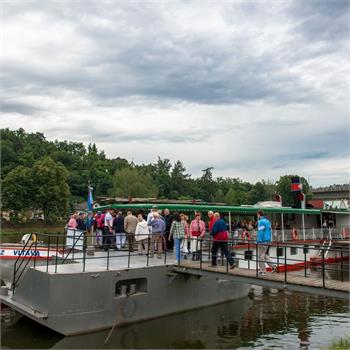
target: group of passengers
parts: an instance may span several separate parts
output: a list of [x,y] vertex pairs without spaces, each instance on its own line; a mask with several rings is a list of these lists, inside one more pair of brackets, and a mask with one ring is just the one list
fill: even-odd
[[[220,249],[231,268],[235,267],[234,259],[228,249],[228,241],[229,237],[228,226],[221,214],[209,211],[207,226],[202,217],[201,213],[197,212],[190,223],[188,216],[183,213],[171,213],[167,208],[163,212],[154,206],[146,216],[141,210],[136,216],[128,210],[125,217],[121,211],[108,209],[104,212],[99,211],[92,217],[85,218],[83,213],[76,213],[72,215],[67,225],[69,229],[85,231],[86,229],[93,228],[97,243],[106,251],[111,248],[115,250],[127,249],[133,253],[136,240],[138,255],[147,254],[153,258],[156,251],[160,259],[164,250],[170,251],[174,250],[177,263],[181,260],[182,256],[187,257],[187,253],[192,253],[192,260],[200,260],[203,241],[208,228],[209,233],[212,238],[211,254],[212,258],[212,267],[217,267],[217,254]],[[248,232],[249,239],[253,238],[257,229],[256,241],[259,245],[259,258],[263,261],[268,261],[268,245],[271,241],[271,225],[269,220],[264,217],[263,213],[258,213],[258,223],[252,221],[239,223],[234,220],[232,228],[239,229]],[[261,271],[265,274],[262,264]],[[271,263],[271,269],[276,269]]]
[[[190,222],[188,216],[183,213],[175,213],[171,214],[167,208],[162,212],[155,205],[146,216],[142,211],[135,216],[131,211],[127,211],[126,216],[120,211],[109,209],[103,212],[99,211],[91,218],[91,222],[86,218],[84,213],[74,213],[71,217],[67,225],[69,229],[85,231],[88,227],[93,227],[94,234],[96,238],[96,244],[102,247],[106,251],[110,248],[117,250],[129,249],[133,253],[136,240],[137,244],[137,250],[139,255],[147,253],[153,258],[155,251],[160,259],[164,250],[170,251],[175,250],[175,255],[178,263],[183,255],[186,259],[188,253],[192,253],[192,260],[200,260],[201,242],[207,230],[216,237],[212,247],[213,265],[216,265],[216,257],[218,249],[221,248],[223,254],[228,255],[227,244],[220,243],[228,240],[227,226],[226,222],[221,218],[219,213],[208,212],[208,221],[207,226],[202,217],[201,213],[196,213],[194,219]],[[231,266],[234,262],[230,260]]]

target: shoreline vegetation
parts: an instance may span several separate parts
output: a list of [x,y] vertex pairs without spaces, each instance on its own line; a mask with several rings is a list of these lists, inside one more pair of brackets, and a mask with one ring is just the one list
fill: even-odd
[[63,234],[65,224],[63,221],[62,223],[58,223],[50,225],[43,223],[27,223],[11,225],[6,224],[2,224],[1,231],[1,236],[17,236],[21,237],[21,235],[28,233],[58,233]]
[[350,337],[348,336],[346,336],[339,339],[333,340],[331,344],[326,348],[323,349],[325,350],[349,350],[350,348]]
[[[13,130],[1,129],[1,142],[2,164],[1,168],[2,200],[2,210],[11,212],[11,221],[20,222],[27,212],[34,208],[48,222],[57,222],[57,220],[67,218],[77,203],[87,201],[88,185],[92,186],[94,199],[98,202],[99,197],[148,198],[187,200],[197,199],[207,203],[219,203],[230,205],[254,204],[261,201],[275,200],[277,193],[282,197],[284,206],[294,206],[294,200],[290,187],[292,175],[281,175],[276,182],[266,178],[253,183],[240,179],[233,170],[227,177],[215,176],[215,169],[208,163],[200,176],[196,177],[189,174],[181,160],[173,162],[169,159],[159,157],[154,163],[138,164],[120,157],[107,158],[103,150],[98,150],[95,143],[91,143],[86,146],[82,143],[63,140],[48,141],[42,132],[28,133],[23,129]],[[299,177],[307,200],[312,196],[310,187],[305,177]]]

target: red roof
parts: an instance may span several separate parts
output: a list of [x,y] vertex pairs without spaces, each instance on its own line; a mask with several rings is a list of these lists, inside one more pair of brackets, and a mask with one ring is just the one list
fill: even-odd
[[318,209],[323,209],[324,205],[324,200],[318,199],[312,199],[308,201],[308,204],[312,206],[313,208]]

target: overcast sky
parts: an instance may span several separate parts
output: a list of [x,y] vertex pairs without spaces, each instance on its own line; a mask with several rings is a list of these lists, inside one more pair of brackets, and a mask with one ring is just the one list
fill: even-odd
[[298,174],[307,178],[313,186],[349,183],[349,106],[350,1],[344,1],[129,1],[2,1],[1,106],[1,127],[22,128],[29,132],[43,132],[48,139],[93,142],[111,158],[119,156],[138,163],[156,162],[157,157],[182,160],[189,173],[196,178],[205,167],[214,167],[214,175],[236,177],[253,183],[262,179],[276,180],[283,174]]

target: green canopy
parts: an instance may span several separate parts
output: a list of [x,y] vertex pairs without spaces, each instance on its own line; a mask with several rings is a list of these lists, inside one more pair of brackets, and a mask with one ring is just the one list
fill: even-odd
[[221,213],[246,214],[255,214],[260,209],[266,213],[305,214],[309,214],[320,215],[322,210],[316,209],[300,209],[288,207],[275,208],[269,207],[245,206],[229,206],[207,205],[174,204],[153,204],[141,203],[139,204],[125,203],[123,204],[117,204],[105,205],[98,207],[94,208],[95,211],[109,208],[116,209],[126,209],[133,210],[150,209],[155,206],[159,209],[168,209],[172,211],[187,212],[193,211],[194,212],[199,212],[216,211]]

